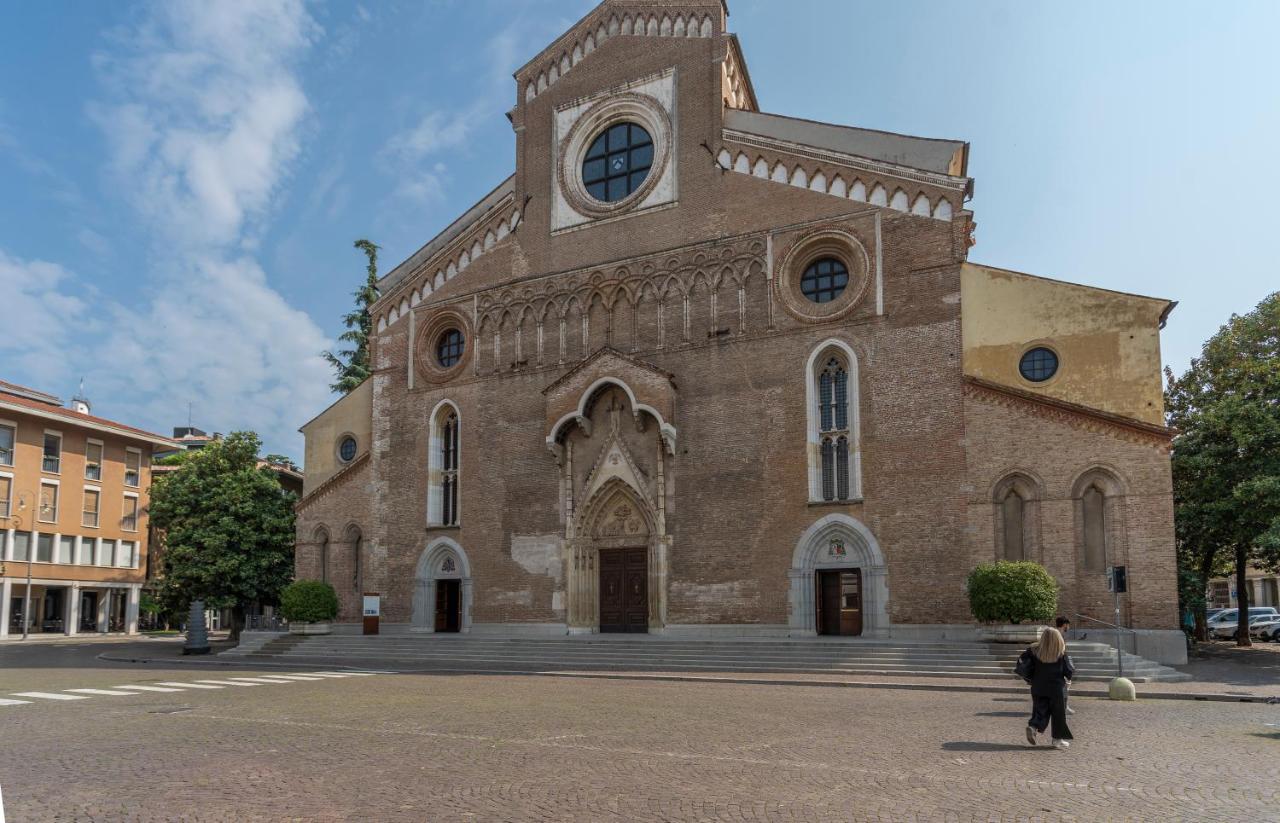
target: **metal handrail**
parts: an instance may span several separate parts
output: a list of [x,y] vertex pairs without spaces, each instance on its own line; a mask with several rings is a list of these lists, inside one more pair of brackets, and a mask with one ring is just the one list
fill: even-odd
[[[1122,679],[1123,675],[1123,653],[1120,642],[1120,632],[1125,631],[1137,635],[1135,630],[1126,628],[1117,624],[1104,621],[1098,619],[1082,613],[1076,613],[1076,617],[1082,618],[1112,628],[1116,633],[1115,643],[1116,653],[1117,677]],[[1117,617],[1119,620],[1119,609],[1117,606]],[[1135,640],[1135,651],[1136,649],[1136,638]]]
[[1119,630],[1135,634],[1139,633],[1136,630],[1117,625],[1106,621],[1103,621],[1081,613],[1076,613],[1074,616]]

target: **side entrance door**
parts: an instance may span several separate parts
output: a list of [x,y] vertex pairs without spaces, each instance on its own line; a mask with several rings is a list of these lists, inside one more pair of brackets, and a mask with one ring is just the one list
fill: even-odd
[[442,579],[436,581],[435,631],[445,633],[455,633],[460,631],[461,614],[460,593],[460,581],[456,579]]
[[647,549],[642,548],[600,550],[599,567],[600,632],[646,633],[648,628],[647,565]]
[[845,570],[829,570],[817,572],[817,617],[818,633],[826,635],[859,636],[862,631],[862,598],[860,569]]

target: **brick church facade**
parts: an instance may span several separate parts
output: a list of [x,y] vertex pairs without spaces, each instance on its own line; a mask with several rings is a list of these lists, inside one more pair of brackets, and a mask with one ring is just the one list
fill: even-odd
[[982,266],[968,260],[973,234],[967,144],[801,120],[759,111],[744,58],[721,0],[606,0],[516,73],[515,173],[380,281],[371,379],[306,424],[306,490],[298,508],[297,576],[329,580],[339,590],[343,622],[358,622],[360,592],[381,593],[384,625],[393,630],[568,634],[619,631],[695,636],[836,634],[907,638],[977,636],[963,586],[972,566],[999,558],[1034,559],[1059,580],[1062,612],[1112,617],[1105,567],[1128,566],[1122,618],[1143,633],[1147,655],[1174,661],[1177,604],[1169,452],[1161,395],[1159,332],[1173,303]]

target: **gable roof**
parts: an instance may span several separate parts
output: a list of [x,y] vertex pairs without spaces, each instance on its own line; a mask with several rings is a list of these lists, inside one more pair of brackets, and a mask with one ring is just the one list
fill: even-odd
[[64,421],[97,431],[148,443],[168,449],[181,449],[182,445],[170,438],[103,418],[81,413],[71,409],[12,394],[0,394],[0,412],[7,409],[55,421]]
[[842,153],[949,176],[962,177],[966,175],[968,145],[965,141],[917,137],[876,130],[837,125],[761,112],[730,109],[725,112],[724,125],[726,129]]

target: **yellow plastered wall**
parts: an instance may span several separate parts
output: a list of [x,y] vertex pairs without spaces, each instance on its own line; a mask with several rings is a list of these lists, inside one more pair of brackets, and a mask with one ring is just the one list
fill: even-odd
[[340,399],[301,428],[305,441],[304,496],[312,491],[346,466],[338,457],[338,442],[346,435],[354,436],[357,444],[356,458],[368,452],[370,446],[372,418],[372,380],[366,380],[350,393]]
[[[1171,305],[1169,300],[1120,293],[967,263],[962,272],[963,367],[966,375],[1159,425],[1164,425],[1159,327],[1161,318]],[[1018,366],[1024,352],[1037,345],[1044,345],[1059,354],[1058,372],[1046,382],[1034,383],[1021,378]]]

